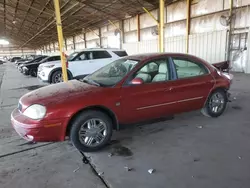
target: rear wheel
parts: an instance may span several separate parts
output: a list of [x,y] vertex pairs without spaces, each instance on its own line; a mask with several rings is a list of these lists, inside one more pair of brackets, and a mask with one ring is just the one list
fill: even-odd
[[227,104],[227,96],[225,91],[221,89],[217,90],[216,90],[210,94],[206,103],[203,109],[202,108],[202,112],[205,116],[212,117],[217,117],[221,115],[225,111]]
[[102,148],[110,141],[112,134],[112,122],[110,118],[105,114],[99,111],[98,111],[90,110],[92,111],[81,112],[83,113],[79,114],[73,123],[70,132],[70,138],[73,144],[79,151],[86,152],[90,152],[98,150]]

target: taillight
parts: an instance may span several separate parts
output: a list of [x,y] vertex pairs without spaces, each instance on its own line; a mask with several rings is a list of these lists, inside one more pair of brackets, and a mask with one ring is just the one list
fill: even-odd
[[68,61],[66,61],[66,66],[68,69]]

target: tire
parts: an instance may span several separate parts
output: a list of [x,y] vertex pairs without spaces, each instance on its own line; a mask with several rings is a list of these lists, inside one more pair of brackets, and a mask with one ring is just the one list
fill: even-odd
[[29,76],[30,75],[33,77],[37,77],[37,71],[36,73],[35,69],[31,69],[29,72]]
[[58,70],[54,72],[51,77],[51,83],[56,84],[54,83],[59,83],[63,81],[62,78],[62,71],[60,70]]
[[207,116],[208,117],[218,117],[222,115],[226,108],[227,104],[227,95],[226,91],[222,90],[223,89],[219,89],[214,91],[209,95],[209,96],[207,100],[205,105],[201,111],[203,115]]
[[[79,151],[84,152],[91,152],[99,150],[108,144],[112,136],[112,122],[110,118],[105,114],[99,111],[91,110],[89,111],[83,112],[79,114],[73,123],[70,132],[70,138],[73,144]],[[97,138],[97,134],[103,136],[100,143],[99,144]],[[90,124],[95,125],[94,128],[90,129],[89,128]],[[95,121],[95,123],[88,123],[91,119],[91,122]],[[86,142],[91,142],[92,145],[87,144]],[[84,134],[81,138],[80,133],[80,132]],[[103,129],[102,133],[99,129]],[[101,126],[102,124],[102,127],[98,127]]]

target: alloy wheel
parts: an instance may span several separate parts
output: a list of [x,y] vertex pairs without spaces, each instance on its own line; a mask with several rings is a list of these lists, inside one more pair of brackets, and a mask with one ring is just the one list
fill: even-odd
[[209,103],[209,107],[213,113],[219,113],[223,110],[225,102],[226,102],[223,95],[219,92],[217,92],[213,94],[210,99]]
[[107,136],[107,126],[105,122],[100,119],[96,118],[92,118],[85,122],[80,128],[80,129],[78,133],[80,142],[84,145],[88,147],[95,147],[99,145],[104,141],[106,136]]
[[54,83],[58,83],[62,82],[62,73],[59,73],[55,75],[54,79]]

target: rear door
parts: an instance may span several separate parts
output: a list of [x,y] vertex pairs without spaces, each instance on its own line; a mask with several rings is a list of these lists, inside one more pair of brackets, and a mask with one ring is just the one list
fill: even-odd
[[108,51],[104,50],[95,50],[97,51],[92,51],[91,54],[91,58],[89,66],[91,67],[90,71],[91,73],[95,71],[112,62],[113,60],[111,55]]
[[214,79],[211,75],[208,68],[201,62],[199,62],[190,58],[182,57],[172,57],[172,61],[176,76],[176,80],[174,81],[171,89],[171,93],[176,96],[176,104],[174,109],[175,113],[190,111],[202,108],[205,102],[210,91],[213,87],[214,83]]

